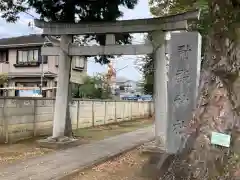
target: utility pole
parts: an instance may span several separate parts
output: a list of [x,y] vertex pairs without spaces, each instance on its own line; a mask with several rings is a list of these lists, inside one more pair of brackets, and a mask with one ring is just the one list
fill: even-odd
[[42,89],[43,85],[43,79],[44,75],[43,68],[43,57],[45,56],[41,56],[41,80],[40,89],[40,93],[43,97]]

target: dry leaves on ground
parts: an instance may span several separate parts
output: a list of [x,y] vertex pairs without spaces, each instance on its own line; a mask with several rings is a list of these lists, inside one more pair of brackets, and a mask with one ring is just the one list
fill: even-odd
[[75,180],[123,180],[127,179],[132,180],[146,180],[146,178],[141,177],[141,171],[144,163],[147,159],[147,158],[140,155],[140,149],[136,149],[132,151],[124,154],[111,160],[101,164],[91,169],[82,172],[77,176],[72,179]]
[[99,172],[104,172],[102,171],[109,172],[115,172],[120,166],[124,164],[126,166],[130,168],[131,167],[138,164],[136,161],[136,155],[140,152],[136,151],[131,151],[133,152],[129,152],[121,156],[117,157],[112,160],[108,161],[93,168],[94,171]]
[[0,165],[3,165],[7,164],[12,163],[18,160],[24,160],[29,158],[41,156],[45,154],[54,151],[52,150],[35,147],[37,146],[34,144],[23,144],[11,144],[9,145],[4,145],[0,146]]

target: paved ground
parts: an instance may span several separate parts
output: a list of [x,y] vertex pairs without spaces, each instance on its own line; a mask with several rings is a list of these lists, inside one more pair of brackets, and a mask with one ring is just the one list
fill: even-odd
[[136,131],[120,135],[103,140],[99,141],[89,144],[83,145],[66,150],[61,151],[54,153],[49,154],[45,156],[27,160],[16,164],[12,164],[8,166],[4,167],[0,167],[0,180],[48,180],[57,179],[61,178],[70,173],[74,171],[88,167],[96,163],[100,162],[108,157],[111,157],[140,145],[154,138],[154,131],[153,127],[147,127],[149,128],[140,129]]

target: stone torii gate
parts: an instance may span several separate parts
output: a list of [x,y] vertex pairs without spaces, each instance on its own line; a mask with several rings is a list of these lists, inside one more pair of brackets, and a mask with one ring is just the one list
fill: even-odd
[[[41,52],[43,56],[60,56],[59,66],[59,70],[55,108],[53,126],[53,133],[52,138],[56,139],[61,138],[64,136],[66,113],[68,102],[67,100],[70,68],[70,56],[119,55],[129,55],[154,54],[155,60],[155,83],[154,81],[155,89],[155,133],[157,142],[165,143],[168,141],[172,141],[173,138],[171,134],[167,133],[169,124],[168,121],[168,95],[167,93],[168,89],[166,71],[165,40],[165,34],[167,31],[186,30],[188,29],[187,20],[194,20],[199,18],[199,11],[193,11],[184,13],[170,16],[156,18],[133,20],[127,20],[111,22],[87,23],[56,23],[58,22],[51,23],[38,20],[35,20],[35,26],[43,29],[43,35],[50,36],[61,36],[60,46],[48,47],[42,47]],[[115,34],[122,33],[146,33],[144,32],[151,33],[153,39],[151,44],[131,45],[117,45],[115,42]],[[78,46],[71,43],[73,35],[87,35],[85,34],[91,35],[102,34],[106,34],[106,46]],[[175,153],[176,147],[166,147],[167,151]]]

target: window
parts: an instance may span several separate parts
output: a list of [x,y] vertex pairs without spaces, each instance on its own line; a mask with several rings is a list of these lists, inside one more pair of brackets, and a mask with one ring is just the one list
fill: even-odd
[[8,62],[8,52],[6,51],[1,51],[0,54],[0,62]]
[[84,69],[84,65],[85,61],[84,63],[84,58],[80,56],[73,56],[73,60],[75,67],[75,68]]
[[39,61],[39,50],[18,50],[17,54],[18,58],[17,57],[17,62],[21,64],[24,63],[22,64],[26,63],[37,62]]
[[42,60],[45,65],[48,61],[48,56],[42,56]]
[[59,56],[55,56],[55,66],[58,67],[59,65]]
[[56,89],[57,85],[57,82],[55,80],[54,85],[55,89],[54,87],[54,94],[53,92],[55,98],[56,96],[57,87]]
[[119,88],[121,91],[125,90],[125,86],[124,85],[120,85]]
[[[84,63],[84,58],[83,58],[79,56],[73,56],[72,60],[73,62],[73,68],[80,69],[84,69],[85,61]],[[55,56],[55,66],[57,66],[58,68],[59,64],[59,56]]]
[[[0,96],[4,96],[4,90],[2,89],[0,91]],[[0,88],[5,88],[4,87],[3,83],[2,85],[1,83]]]

